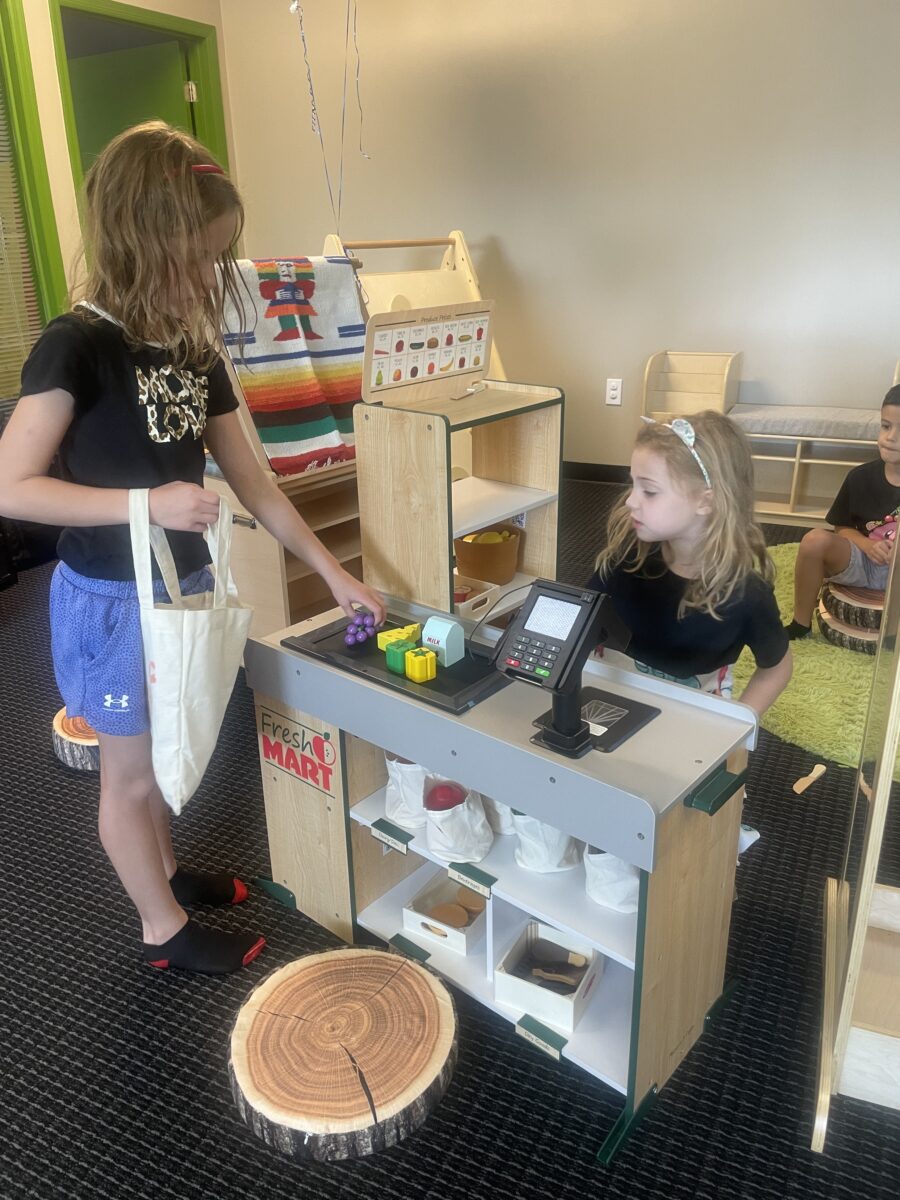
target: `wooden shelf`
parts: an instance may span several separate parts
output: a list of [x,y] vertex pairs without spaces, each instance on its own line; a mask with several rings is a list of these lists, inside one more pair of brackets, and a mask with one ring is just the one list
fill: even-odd
[[359,505],[355,488],[342,491],[313,500],[303,506],[301,514],[308,525],[315,532],[359,518]]
[[[521,868],[515,863],[514,854],[517,838],[507,835],[497,835],[487,856],[477,866],[497,879],[492,889],[493,895],[553,926],[589,942],[605,954],[629,968],[634,968],[637,930],[636,914],[621,914],[590,901],[585,891],[585,879],[583,865],[568,871],[543,874]],[[381,788],[349,810],[351,818],[366,826],[385,816],[385,790]],[[424,831],[419,831],[408,845],[411,851],[445,869],[447,864],[432,854],[425,841]]]
[[403,409],[447,418],[451,430],[455,431],[525,413],[559,401],[559,393],[557,389],[525,384],[490,381],[477,392],[457,398],[426,399],[402,404]]
[[[341,525],[336,525],[324,534],[321,540],[341,564],[360,556],[359,530],[357,522],[347,522]],[[285,551],[285,562],[286,578],[289,584],[317,573],[313,568]]]
[[557,493],[483,478],[467,477],[452,483],[453,536],[458,537],[524,512],[551,503],[557,499]]

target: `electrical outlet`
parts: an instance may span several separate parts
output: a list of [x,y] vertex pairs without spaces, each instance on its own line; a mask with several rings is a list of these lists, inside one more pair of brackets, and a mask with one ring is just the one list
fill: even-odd
[[620,406],[622,402],[622,379],[607,379],[606,384],[606,404],[611,405]]

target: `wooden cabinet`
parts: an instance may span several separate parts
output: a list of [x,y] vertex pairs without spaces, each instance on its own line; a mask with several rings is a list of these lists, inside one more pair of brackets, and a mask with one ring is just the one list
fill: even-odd
[[[562,439],[563,397],[559,389],[488,380],[482,389],[461,399],[419,399],[402,408],[359,404],[354,415],[364,577],[369,584],[391,595],[452,612],[453,538],[523,513],[524,528],[516,577],[501,589],[510,592],[537,577],[555,578],[557,559],[558,496]],[[451,433],[471,431],[472,474],[454,481],[451,460]]]
[[[242,601],[254,609],[250,634],[257,637],[330,608],[334,601],[324,581],[306,564],[295,558],[246,511],[223,479],[208,474],[205,485],[228,498],[235,516],[232,549],[232,571]],[[298,476],[273,477],[274,481],[321,540],[349,572],[358,578],[362,576],[359,511],[355,464],[350,462]]]

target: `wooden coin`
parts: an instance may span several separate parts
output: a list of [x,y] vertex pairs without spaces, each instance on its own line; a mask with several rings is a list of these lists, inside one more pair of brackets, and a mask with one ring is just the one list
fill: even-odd
[[468,925],[470,918],[469,912],[460,904],[445,902],[433,906],[426,915],[437,921],[455,928],[463,928]]
[[469,913],[474,917],[484,911],[486,906],[486,898],[473,890],[463,885],[458,888],[457,895],[457,902]]
[[303,957],[273,973],[258,986],[241,1008],[231,1035],[229,1069],[233,1094],[242,1117],[258,1137],[277,1149],[296,1158],[328,1160],[368,1155],[397,1143],[422,1124],[447,1089],[457,1057],[456,1016],[451,995],[435,975],[411,960],[378,950],[347,948]]

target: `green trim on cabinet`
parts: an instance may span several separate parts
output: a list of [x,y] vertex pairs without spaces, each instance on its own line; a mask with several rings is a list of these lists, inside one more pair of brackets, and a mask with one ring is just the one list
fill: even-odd
[[603,1165],[608,1165],[621,1147],[632,1135],[638,1125],[655,1102],[658,1091],[655,1084],[643,1099],[637,1110],[633,1112],[628,1104],[622,1112],[597,1153],[597,1158]]
[[46,322],[66,309],[68,292],[44,150],[22,0],[0,0],[0,66],[20,187],[20,194],[42,318]]
[[685,797],[684,805],[712,816],[724,806],[744,784],[748,775],[748,767],[736,774],[729,772],[724,763],[713,774]]
[[173,34],[188,43],[188,61],[198,86],[199,100],[194,112],[198,138],[227,170],[229,166],[216,32],[215,26],[110,0],[49,0],[49,9],[71,169],[76,190],[80,192],[84,177],[81,161],[62,19],[62,9],[69,9]]
[[639,883],[639,900],[636,932],[634,981],[633,990],[628,1077],[626,1099],[626,1112],[634,1112],[636,1098],[635,1093],[640,1024],[641,996],[643,977],[649,883],[649,873],[641,869]]
[[295,894],[289,889],[282,885],[275,882],[268,876],[259,876],[253,878],[252,882],[284,906],[296,910],[297,908]]

